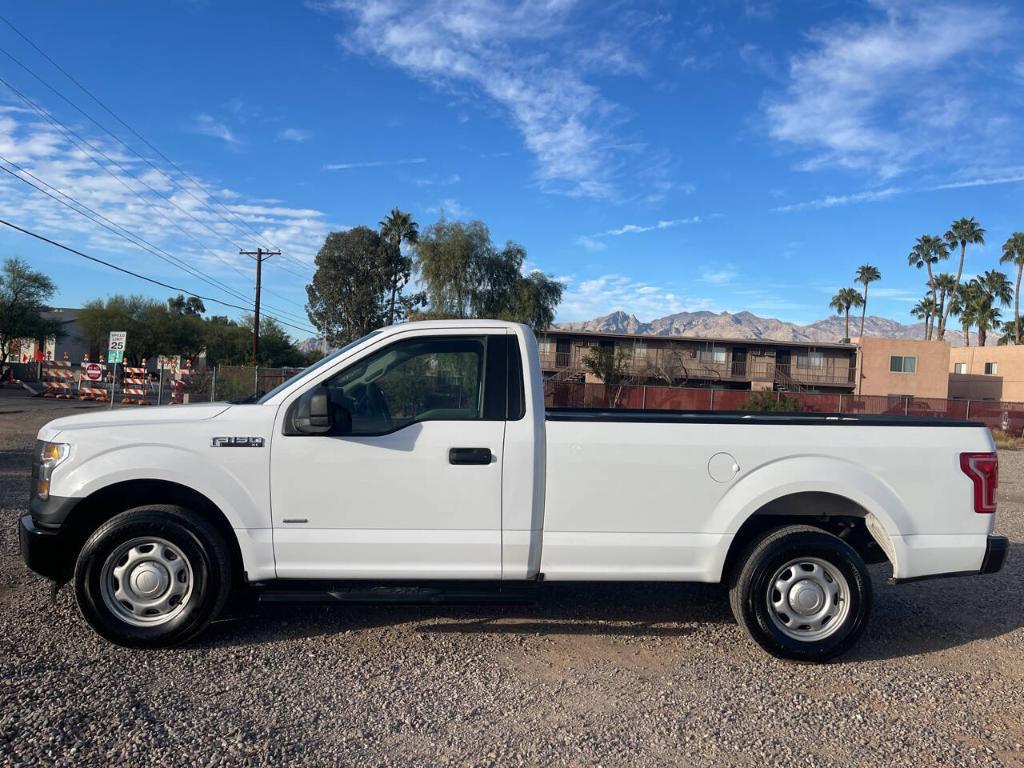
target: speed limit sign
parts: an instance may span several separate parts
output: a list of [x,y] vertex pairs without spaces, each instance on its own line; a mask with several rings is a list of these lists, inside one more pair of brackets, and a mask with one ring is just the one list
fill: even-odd
[[107,363],[122,363],[124,358],[124,354],[126,343],[127,331],[112,331],[109,336]]

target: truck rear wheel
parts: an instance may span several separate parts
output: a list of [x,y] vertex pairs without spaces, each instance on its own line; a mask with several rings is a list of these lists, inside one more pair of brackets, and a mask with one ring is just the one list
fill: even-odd
[[219,613],[227,598],[231,584],[230,555],[220,534],[211,526],[181,507],[170,505],[147,505],[121,513],[102,524],[87,540],[77,559],[74,578],[76,598],[82,615],[97,632],[116,644],[132,647],[165,647],[183,643],[195,636]]
[[872,601],[870,577],[863,561],[854,549],[837,537],[814,527],[794,525],[770,531],[751,545],[734,573],[730,587],[730,602],[736,620],[763,649],[780,658],[821,663],[842,654],[854,645],[867,624]]

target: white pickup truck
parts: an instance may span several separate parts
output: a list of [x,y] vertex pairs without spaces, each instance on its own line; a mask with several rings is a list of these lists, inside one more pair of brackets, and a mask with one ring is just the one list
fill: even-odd
[[72,580],[82,614],[96,631],[117,644],[159,647],[187,641],[218,615],[232,590],[255,593],[260,600],[392,601],[431,602],[519,597],[524,587],[557,580],[725,582],[736,619],[762,648],[780,657],[822,661],[848,649],[865,628],[873,596],[865,562],[889,561],[895,581],[996,572],[1006,559],[1007,539],[992,535],[998,463],[989,429],[975,423],[907,418],[656,411],[545,410],[537,344],[529,328],[503,321],[415,322],[383,329],[350,344],[249,404],[224,403],[96,412],[52,421],[39,432],[30,511],[20,519],[21,552],[29,567],[59,583]]

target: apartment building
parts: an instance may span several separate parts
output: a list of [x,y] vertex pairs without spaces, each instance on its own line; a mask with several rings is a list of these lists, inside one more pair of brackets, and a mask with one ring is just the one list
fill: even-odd
[[949,396],[953,398],[1015,402],[1024,402],[1024,346],[1011,346],[956,347],[951,350],[948,370],[949,380]]
[[950,342],[933,340],[928,341],[893,338],[873,338],[853,339],[860,349],[860,379],[857,394],[902,397],[932,398],[947,399],[949,387],[949,366],[951,347]]
[[625,351],[616,353],[628,355],[628,374],[635,383],[748,390],[775,390],[837,393],[854,391],[857,353],[856,345],[835,343],[805,343],[750,340],[609,334],[578,331],[551,330],[539,334],[541,365],[545,377],[553,380],[597,382],[597,378],[586,370],[584,359],[594,348],[605,347]]

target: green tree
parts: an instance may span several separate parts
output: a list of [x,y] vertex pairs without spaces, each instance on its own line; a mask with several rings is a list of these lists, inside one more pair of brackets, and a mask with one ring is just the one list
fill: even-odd
[[167,300],[169,311],[173,314],[186,315],[194,317],[199,317],[205,313],[206,309],[202,299],[197,296],[189,296],[186,298],[182,293]]
[[[932,266],[941,260],[948,258],[949,252],[947,244],[939,237],[928,235],[923,235],[918,238],[908,257],[908,264],[919,269],[925,266],[928,276],[928,287],[931,292],[934,305],[938,308],[938,302],[937,288],[933,273]],[[931,322],[929,322],[926,338],[931,338],[932,334],[931,327]],[[942,330],[940,322],[940,329],[939,338],[941,339]]]
[[62,334],[60,323],[43,317],[43,313],[49,308],[48,302],[56,291],[54,283],[45,274],[31,269],[25,261],[17,258],[7,258],[0,269],[0,379],[4,375],[14,342],[24,339],[44,339]]
[[[294,344],[289,335],[280,324],[272,317],[262,316],[260,320],[260,332],[259,355],[257,365],[269,367],[298,367],[305,363],[306,357]],[[246,315],[242,320],[241,325],[245,332],[245,337],[251,341],[254,316]]]
[[[960,246],[960,255],[958,269],[954,279],[958,287],[962,277],[967,245],[974,244],[984,245],[985,230],[978,224],[974,217],[958,219],[952,223],[949,230],[943,235],[949,250]],[[939,340],[943,338],[947,317],[951,310],[947,305],[945,314],[939,320]]]
[[[413,265],[412,259],[402,254],[401,249],[403,243],[414,247],[418,241],[418,226],[409,213],[394,208],[379,224],[381,237],[386,245],[388,280],[390,288],[387,312],[387,325],[393,324],[396,319],[396,301],[402,288],[407,285],[411,276]],[[397,307],[401,311],[401,303]]]
[[975,310],[978,300],[976,294],[979,290],[979,286],[973,281],[969,283],[961,283],[949,301],[950,314],[958,317],[962,328],[964,339],[964,346],[970,346],[970,330],[975,322]]
[[938,273],[934,278],[935,283],[938,293],[938,304],[934,316],[938,318],[942,317],[945,311],[947,304],[952,298],[956,291],[957,284],[954,276],[950,273],[946,272]]
[[311,283],[306,287],[308,300],[307,313],[314,326],[325,335],[331,345],[339,346],[354,340],[384,325],[387,318],[388,300],[394,276],[385,244],[377,232],[364,225],[342,232],[329,233],[315,260],[316,270]]
[[129,296],[113,295],[106,299],[96,299],[86,303],[79,314],[78,323],[83,333],[83,338],[93,346],[105,350],[110,331],[127,331],[125,359],[130,364],[141,365],[142,361],[160,354],[181,354],[175,347],[169,310],[166,303],[136,295]]
[[832,298],[830,302],[829,307],[836,310],[837,314],[841,315],[845,315],[845,339],[849,340],[850,336],[849,320],[850,322],[850,312],[853,307],[860,307],[864,302],[862,295],[856,289],[850,288],[841,288]]
[[925,327],[924,330],[926,340],[930,338],[931,323],[936,311],[936,306],[930,294],[926,296],[921,300],[911,309],[910,314],[916,318],[922,321]]
[[802,411],[802,404],[797,398],[783,393],[777,393],[770,391],[759,391],[751,394],[747,401],[742,404],[739,410],[754,412],[776,412],[793,413]]
[[[207,364],[211,366],[226,365],[247,365],[251,359],[251,324],[248,328],[225,316],[213,316],[204,321],[204,340]],[[263,331],[263,318],[261,318],[261,334]]]
[[1012,344],[1017,345],[1021,344],[1020,292],[1022,279],[1022,273],[1024,273],[1024,232],[1014,232],[1002,246],[1002,255],[999,263],[1006,264],[1013,263],[1016,267],[1016,276],[1013,293],[1014,297],[1014,317],[1012,329]]
[[535,271],[519,279],[511,317],[516,321],[529,325],[535,332],[548,329],[554,321],[556,309],[562,298],[564,287],[562,283],[553,279],[539,271]]
[[989,270],[970,282],[974,286],[971,296],[974,323],[978,330],[978,346],[985,346],[988,332],[1000,326],[1001,314],[996,304],[1009,305],[1013,297],[1013,290],[1010,282],[1005,274],[996,270]]
[[416,269],[424,286],[428,304],[427,317],[463,319],[472,316],[474,309],[475,281],[480,273],[480,264],[487,259],[492,248],[489,231],[481,221],[473,221],[465,224],[442,217],[421,235],[417,247]]
[[863,295],[862,312],[860,326],[860,337],[863,339],[868,296],[868,287],[871,282],[880,280],[881,276],[880,271],[872,265],[868,264],[864,264],[859,267],[855,276],[855,282],[860,282],[863,286]]
[[492,318],[526,323],[538,331],[551,326],[564,286],[538,270],[526,276],[522,275],[527,251],[520,245],[509,241],[500,250],[493,245],[486,225],[479,221],[466,223],[449,221],[443,217],[421,235],[417,248],[416,268],[424,285],[428,305],[427,316],[437,318]]
[[602,382],[611,408],[617,408],[622,394],[623,389],[629,380],[633,357],[632,350],[623,345],[600,345],[590,349],[583,357],[582,361],[585,368]]

